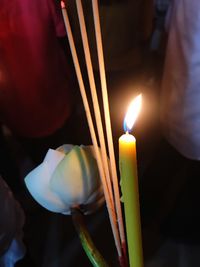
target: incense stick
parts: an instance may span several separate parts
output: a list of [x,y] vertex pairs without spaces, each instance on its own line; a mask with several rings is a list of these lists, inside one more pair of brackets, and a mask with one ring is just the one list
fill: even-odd
[[89,81],[94,111],[96,122],[98,134],[99,139],[100,143],[103,165],[105,173],[108,186],[111,199],[112,199],[113,207],[114,209],[114,203],[113,192],[111,182],[110,171],[109,173],[108,159],[106,149],[105,140],[103,130],[102,122],[99,105],[96,89],[93,68],[90,53],[89,45],[86,28],[84,16],[83,11],[82,3],[80,0],[76,0],[76,4],[78,13],[78,16],[80,27],[84,51],[86,64]]
[[111,126],[110,118],[110,114],[108,100],[107,87],[105,71],[105,68],[103,52],[100,22],[98,4],[97,0],[93,0],[92,2],[95,31],[98,57],[101,83],[102,94],[104,107],[104,113],[106,126],[107,140],[108,144],[109,154],[111,165],[111,170],[113,181],[114,188],[115,202],[117,213],[118,223],[120,232],[120,236],[125,256],[126,254],[126,242],[124,229],[122,213],[121,208],[120,198],[118,182],[116,166],[116,162],[114,153],[113,142]]
[[77,77],[81,94],[87,118],[91,136],[97,159],[97,163],[102,181],[103,188],[105,196],[108,212],[112,229],[114,237],[117,250],[119,257],[122,255],[121,250],[118,232],[116,226],[116,218],[115,213],[112,207],[110,196],[109,194],[104,172],[101,158],[97,141],[93,124],[90,110],[85,89],[81,72],[79,62],[77,55],[71,28],[67,11],[65,7],[65,2],[61,1],[62,12],[67,33],[71,51],[74,64]]
[[[112,188],[110,174],[108,165],[108,161],[107,157],[106,148],[103,130],[102,122],[99,105],[96,91],[96,87],[94,78],[94,74],[91,59],[89,46],[84,16],[83,12],[82,1],[80,0],[76,0],[76,4],[78,13],[78,17],[80,26],[81,33],[83,45],[85,56],[86,64],[88,75],[93,104],[95,115],[96,123],[98,131],[99,138],[102,154],[103,163],[107,181],[110,190],[112,201],[113,197]],[[113,208],[115,211],[114,206],[114,201],[113,204]]]

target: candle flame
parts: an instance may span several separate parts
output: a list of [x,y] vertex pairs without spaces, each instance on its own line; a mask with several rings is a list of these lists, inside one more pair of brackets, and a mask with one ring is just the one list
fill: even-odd
[[141,94],[134,98],[133,100],[130,104],[127,111],[124,121],[124,130],[125,132],[129,132],[132,128],[139,114],[141,108],[142,100],[142,96]]

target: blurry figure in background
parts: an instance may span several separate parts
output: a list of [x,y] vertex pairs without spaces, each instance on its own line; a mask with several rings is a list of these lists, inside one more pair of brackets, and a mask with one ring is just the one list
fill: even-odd
[[162,102],[161,111],[164,133],[168,141],[185,157],[196,160],[200,160],[200,84],[199,77],[200,69],[199,65],[200,59],[199,55],[200,49],[199,41],[200,27],[200,13],[199,11],[200,5],[199,1],[195,0],[188,2],[181,0],[176,1],[172,1],[168,16],[167,26],[168,30],[168,39],[165,64],[162,85]]
[[198,230],[200,222],[199,204],[200,200],[199,194],[200,182],[199,178],[200,174],[200,103],[200,81],[199,77],[200,69],[200,47],[199,43],[200,27],[200,2],[197,0],[193,0],[189,2],[182,0],[172,1],[169,11],[167,19],[168,38],[163,78],[162,82],[161,109],[161,117],[164,134],[167,140],[186,161],[189,165],[187,171],[181,180],[181,193],[178,200],[174,217],[172,220],[171,232],[173,236],[179,236],[182,240],[199,243],[200,236]]
[[74,119],[72,117],[74,106],[72,94],[76,83],[73,83],[73,68],[69,66],[70,59],[66,55],[62,45],[68,45],[64,41],[66,34],[59,1],[50,0],[38,1],[30,1],[14,0],[11,2],[1,0],[0,21],[0,121],[7,126],[28,152],[31,157],[36,163],[40,163],[49,147],[55,148],[64,143],[75,142],[75,133],[72,126]]
[[24,257],[25,252],[25,248],[22,240],[22,230],[24,223],[24,214],[21,208],[18,203],[14,198],[10,190],[0,175],[0,267],[13,267],[17,261]]
[[[56,148],[64,143],[76,143],[76,136],[74,126],[76,119],[74,112],[74,94],[76,83],[73,83],[73,69],[70,65],[71,61],[67,50],[66,33],[59,1],[51,0],[36,0],[32,1],[14,0],[10,2],[3,0],[1,1],[0,18],[0,124],[4,125],[11,130],[12,135],[16,138],[18,144],[22,145],[24,151],[17,151],[15,146],[10,149],[14,155],[9,155],[7,144],[12,146],[13,140],[2,132],[0,134],[0,171],[12,191],[19,200],[23,208],[26,213],[27,219],[25,231],[25,239],[27,243],[28,250],[31,250],[31,260],[37,258],[41,261],[42,253],[38,244],[34,248],[34,236],[37,236],[38,230],[38,224],[30,223],[39,217],[36,204],[32,200],[25,187],[20,182],[19,170],[14,168],[11,159],[13,156],[18,162],[23,153],[31,158],[34,164],[40,164],[49,148]],[[18,256],[20,259],[21,248],[19,248],[17,235],[15,239],[21,214],[17,219],[15,213],[18,213],[18,209],[13,200],[7,189],[4,188],[4,192],[8,195],[8,204],[3,198],[3,193],[0,189],[0,204],[5,214],[0,209],[0,234],[1,254],[0,267],[7,267],[6,263]],[[45,236],[48,231],[47,219],[40,222],[40,230],[42,228]],[[40,233],[40,244],[44,244],[45,239]],[[34,216],[29,215],[34,212]],[[13,254],[15,250],[17,255]],[[28,264],[25,266],[33,266]],[[2,235],[6,233],[5,237]]]
[[[166,146],[172,150],[166,158],[166,149],[164,152],[165,162],[162,169],[159,174],[161,182],[157,179],[158,183],[153,183],[154,190],[160,191],[160,202],[158,209],[161,215],[159,219],[160,227],[167,240],[160,248],[155,258],[149,263],[148,267],[155,266],[164,267],[162,266],[190,267],[199,265],[200,239],[199,229],[200,221],[200,214],[199,210],[200,196],[199,192],[200,188],[200,124],[200,44],[199,40],[200,32],[200,2],[196,0],[187,1],[183,0],[173,0],[168,11],[166,23],[168,35],[164,69],[162,81],[161,104],[161,118],[164,136],[169,144]],[[157,162],[160,165],[161,156]]]

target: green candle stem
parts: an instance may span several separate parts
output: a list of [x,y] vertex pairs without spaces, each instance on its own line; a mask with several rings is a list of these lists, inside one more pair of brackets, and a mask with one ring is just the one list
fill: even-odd
[[90,261],[94,267],[109,267],[105,260],[100,253],[94,244],[88,231],[85,224],[84,217],[83,213],[77,208],[73,208],[72,210],[71,208],[71,213],[73,221],[76,231],[77,232],[81,243],[84,250]]
[[125,217],[126,227],[127,239],[129,258],[129,267],[144,267],[143,258],[142,239],[141,228],[140,215],[139,196],[138,179],[137,170],[136,147],[136,140],[131,134],[125,134],[120,137],[119,142],[119,162],[121,181],[120,181],[122,192],[122,200],[124,204]]

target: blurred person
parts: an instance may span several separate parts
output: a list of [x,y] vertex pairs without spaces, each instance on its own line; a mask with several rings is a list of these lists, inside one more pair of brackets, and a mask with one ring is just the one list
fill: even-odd
[[3,0],[1,1],[0,18],[0,122],[8,127],[12,133],[23,146],[35,163],[40,163],[49,147],[54,148],[66,142],[75,142],[75,133],[73,130],[73,125],[74,105],[73,96],[75,84],[73,80],[73,69],[70,65],[72,59],[66,56],[70,54],[63,50],[63,45],[67,47],[66,39],[66,34],[59,1],[50,0],[38,1],[30,1],[14,0],[10,2]]
[[[160,111],[162,131],[163,137],[157,150],[156,155],[152,160],[150,165],[145,172],[141,196],[141,206],[144,225],[150,229],[151,238],[150,247],[151,248],[156,235],[158,240],[155,249],[151,253],[149,257],[158,256],[158,252],[162,263],[156,265],[155,263],[148,266],[168,266],[172,258],[169,255],[176,257],[177,263],[174,259],[174,266],[198,266],[198,263],[194,264],[194,261],[184,262],[180,258],[187,260],[188,256],[185,252],[185,248],[192,247],[198,252],[200,248],[199,243],[200,237],[198,229],[200,221],[199,204],[199,187],[200,163],[199,165],[200,153],[200,126],[199,122],[200,114],[200,108],[199,101],[200,97],[199,82],[199,55],[200,11],[199,13],[200,2],[196,0],[189,1],[179,0],[170,1],[165,23],[167,34],[167,39],[165,55],[165,61],[162,78],[161,87]],[[176,247],[177,255],[173,254],[173,247]],[[167,248],[165,249],[159,252],[159,247]],[[161,246],[170,243],[170,246]],[[169,256],[167,260],[165,254]],[[157,249],[157,255],[154,253]],[[167,243],[163,242],[167,239]]]
[[[24,185],[20,183],[20,175],[18,167],[26,168],[24,162],[20,162],[24,155],[30,157],[34,164],[40,164],[49,148],[55,148],[65,143],[76,143],[74,125],[77,118],[74,111],[75,107],[74,102],[74,75],[70,55],[67,49],[66,33],[59,1],[50,0],[38,1],[32,1],[14,0],[10,2],[2,0],[0,6],[0,120],[0,124],[7,127],[11,132],[12,136],[0,128],[0,171],[25,210],[28,221],[34,218],[38,212],[37,206],[28,193]],[[0,183],[0,266],[4,267],[13,266],[15,261],[23,256],[24,252],[21,241],[18,237],[18,229],[22,228],[24,217],[19,214],[19,210],[13,199],[12,195],[3,182],[2,187]],[[32,248],[33,236],[39,230],[36,223],[30,230],[26,224],[25,235],[28,250],[36,253],[38,258],[42,257],[40,253]],[[18,164],[15,169],[13,161],[13,156]],[[13,137],[21,147],[17,148]],[[40,243],[44,242],[44,238],[40,236]],[[34,258],[31,253],[31,259]]]
[[200,160],[200,107],[199,103],[200,99],[199,62],[200,61],[199,54],[200,48],[199,44],[200,24],[200,14],[199,10],[200,6],[200,2],[196,0],[188,1],[178,0],[172,2],[168,13],[167,22],[168,38],[163,78],[162,83],[162,94],[161,117],[165,136],[171,145],[175,147],[178,152],[187,158],[195,160]]
[[179,157],[192,164],[198,163],[200,159],[200,125],[199,121],[200,117],[200,107],[199,102],[200,98],[199,79],[198,70],[199,72],[199,52],[200,48],[199,44],[200,22],[200,15],[199,10],[200,4],[198,0],[193,0],[189,2],[182,0],[173,0],[170,3],[165,22],[166,23],[167,39],[164,68],[162,77],[161,88],[161,98],[160,109],[161,115],[162,131],[166,141],[164,141],[171,151]]
[[166,49],[166,53],[164,70],[162,82],[161,107],[161,117],[163,128],[163,132],[168,142],[176,149],[177,153],[186,159],[189,165],[188,170],[185,174],[185,180],[182,186],[181,193],[177,202],[173,217],[171,221],[171,234],[188,242],[198,242],[199,236],[197,228],[200,222],[200,217],[198,205],[200,200],[199,196],[200,154],[200,98],[199,63],[200,59],[199,55],[200,49],[199,41],[200,27],[200,11],[199,13],[200,3],[198,0],[193,0],[189,2],[181,0],[172,1],[169,9],[166,23],[168,34],[168,39]]

